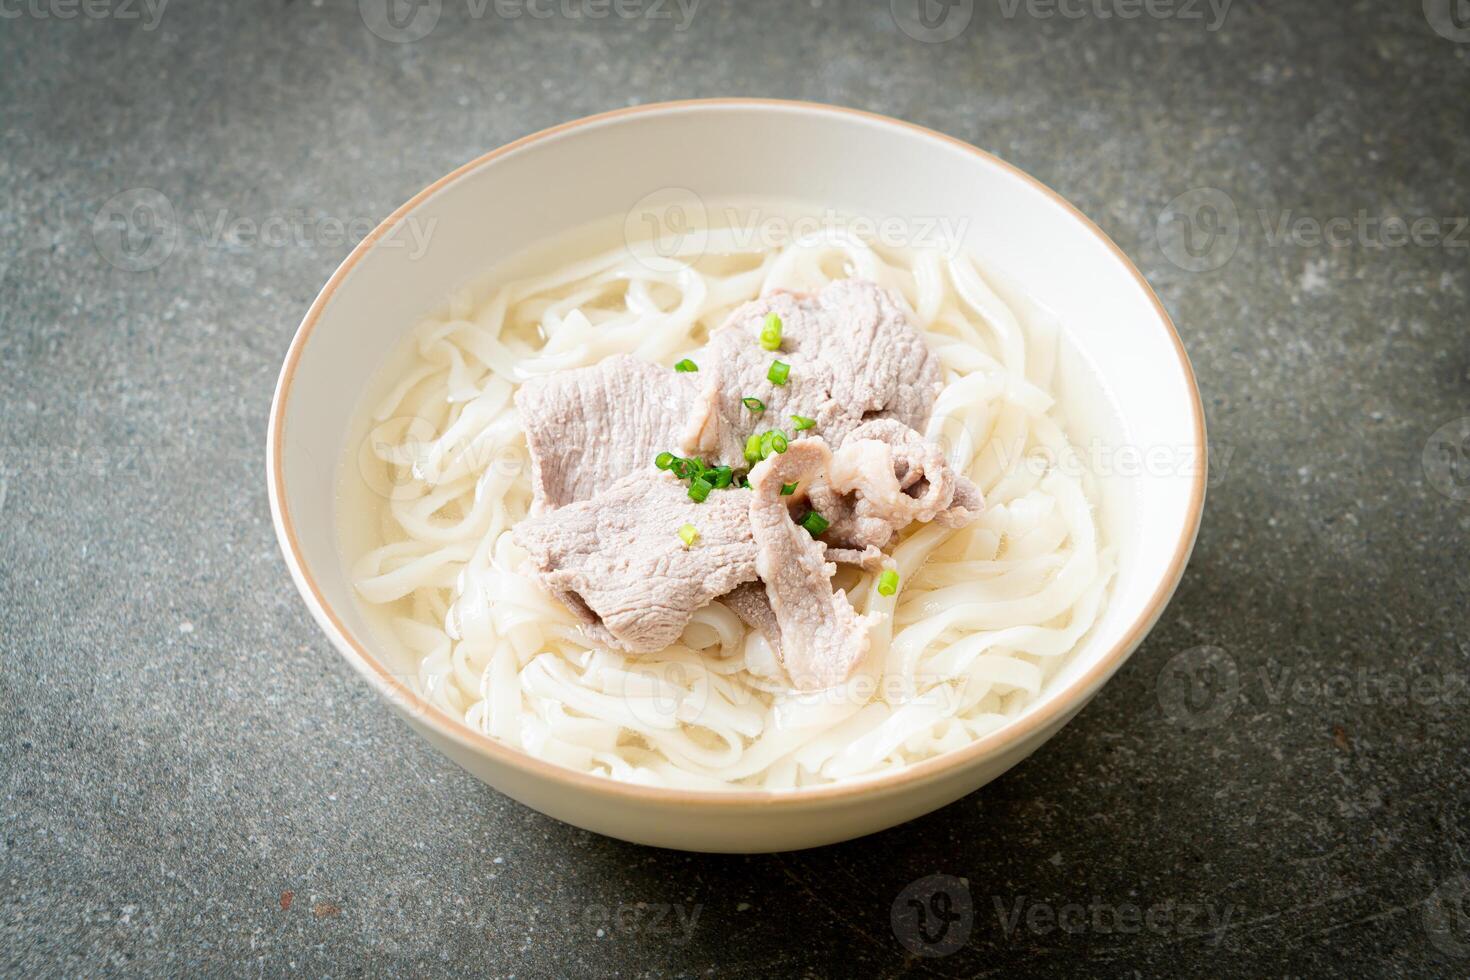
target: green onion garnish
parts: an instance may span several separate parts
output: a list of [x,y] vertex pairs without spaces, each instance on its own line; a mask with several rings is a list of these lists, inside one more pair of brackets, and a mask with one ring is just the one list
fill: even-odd
[[830,522],[816,511],[809,511],[799,523],[815,538],[824,532],[830,526]]
[[691,547],[698,537],[698,532],[694,525],[686,523],[679,528],[678,535],[683,542],[686,548]]
[[691,360],[686,358],[677,362],[674,366],[676,372],[684,373],[697,372],[700,368]]
[[897,590],[899,582],[899,575],[895,570],[889,569],[885,569],[881,574],[878,581],[877,590],[880,595],[891,596],[895,594]]
[[786,435],[778,430],[768,430],[762,433],[753,433],[748,437],[744,451],[745,459],[753,465],[775,454],[785,453],[789,445],[789,441]]
[[787,383],[790,370],[790,366],[784,362],[775,359],[772,363],[768,371],[768,380],[772,383],[779,386]]
[[[658,469],[672,472],[678,479],[691,481],[690,498],[702,503],[707,497],[710,490],[743,485],[738,481],[743,478],[744,470],[738,474],[732,467],[725,465],[711,465],[698,458],[683,458],[668,452],[661,452],[654,460]],[[751,437],[758,441],[759,437]]]
[[793,428],[797,431],[803,431],[813,428],[816,424],[816,420],[811,418],[799,415],[792,415]]
[[752,433],[747,440],[744,449],[744,459],[753,465],[761,461],[764,457],[762,450],[762,436],[756,433]]
[[779,316],[773,312],[767,315],[760,332],[760,343],[763,349],[770,351],[774,351],[780,348],[782,337],[782,322]]
[[793,494],[798,487],[798,483],[783,484],[779,495],[788,496]]
[[766,406],[761,400],[753,397],[747,397],[742,399],[742,404],[751,411],[756,413],[760,413],[764,411]]

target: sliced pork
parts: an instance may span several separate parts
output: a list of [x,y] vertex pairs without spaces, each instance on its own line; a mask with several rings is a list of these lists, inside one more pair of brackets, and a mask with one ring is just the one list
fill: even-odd
[[[699,371],[684,373],[626,356],[528,381],[515,396],[532,460],[533,507],[513,533],[529,556],[527,571],[571,609],[594,642],[632,653],[658,651],[678,638],[697,609],[719,597],[763,638],[757,659],[804,691],[827,688],[848,678],[868,649],[869,620],[830,586],[836,560],[878,569],[897,532],[915,520],[961,527],[984,506],[978,488],[951,470],[941,449],[920,437],[941,386],[941,368],[896,296],[865,280],[842,280],[809,295],[781,291],[738,308],[691,359]],[[775,430],[786,440],[748,473],[749,488],[741,488],[748,436]],[[810,508],[828,522],[818,541],[793,519]],[[773,312],[781,321],[779,350],[766,350],[760,331]],[[776,360],[787,366],[783,384],[770,379]],[[692,545],[679,537],[684,524],[698,530]],[[815,424],[797,430],[792,416],[810,418]]]
[[[748,435],[775,427],[792,433],[792,414],[815,419],[816,425],[807,434],[824,438],[830,447],[840,447],[850,432],[869,419],[889,418],[915,429],[926,424],[941,386],[941,367],[896,297],[870,281],[851,279],[833,282],[814,295],[778,292],[739,307],[712,336],[707,347],[696,356],[709,411],[695,422],[693,447],[728,464],[739,464]],[[782,326],[780,350],[766,351],[757,340],[762,326],[771,312],[780,317]],[[790,366],[787,383],[777,385],[767,375],[776,359]],[[744,404],[746,397],[760,400],[766,408],[757,415]]]
[[809,439],[792,443],[786,453],[770,457],[752,470],[749,520],[756,549],[756,570],[765,585],[766,597],[779,629],[780,658],[797,690],[821,690],[845,681],[868,651],[870,618],[856,613],[843,591],[833,592],[830,580],[837,567],[826,560],[826,548],[793,520],[787,497],[781,494],[782,485],[817,480],[832,460],[830,451],[821,439]]
[[781,664],[783,660],[781,641],[781,629],[768,600],[764,584],[758,581],[742,584],[718,600],[740,618],[744,624],[756,633],[763,644],[747,638],[745,649],[745,669],[758,676],[786,679]]
[[739,586],[719,599],[749,627],[760,633],[779,657],[780,653],[780,628],[766,595],[764,586],[759,580]]
[[710,408],[697,409],[702,395],[697,375],[680,373],[627,355],[618,355],[586,368],[561,371],[527,381],[517,392],[515,401],[526,435],[532,466],[533,514],[587,499],[630,472],[648,467],[659,452],[674,449],[684,441],[684,430],[695,417],[707,416]]
[[[522,520],[514,529],[514,538],[529,554],[529,571],[580,618],[593,641],[634,653],[660,651],[679,637],[695,610],[757,576],[756,549],[750,518],[752,491],[743,489],[721,490],[699,504],[689,498],[686,485],[667,473],[645,468],[603,487],[595,497]],[[698,538],[688,547],[677,533],[686,522],[698,530]]]
[[894,419],[868,421],[852,431],[834,455],[823,480],[812,484],[808,491],[811,504],[831,525],[821,536],[832,548],[832,559],[873,568],[883,563],[883,549],[898,531],[914,522],[938,521],[948,527],[962,527],[977,517],[983,505],[979,490],[967,479],[954,473],[939,446],[924,439],[918,432]]

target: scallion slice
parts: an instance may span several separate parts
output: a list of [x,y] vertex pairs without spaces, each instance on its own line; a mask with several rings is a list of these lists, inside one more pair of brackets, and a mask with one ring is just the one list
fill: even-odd
[[783,484],[780,493],[781,496],[788,496],[793,494],[798,487],[798,483],[793,483],[789,484]]
[[799,415],[791,415],[794,431],[802,431],[814,428],[816,424],[815,419]]
[[788,440],[784,433],[777,431],[773,431],[769,433],[770,437],[770,447],[773,452],[779,454],[784,453],[788,447]]
[[713,485],[702,477],[695,479],[691,484],[687,495],[693,500],[700,503],[704,502],[713,488]]
[[881,574],[878,581],[877,589],[880,595],[891,596],[896,593],[899,583],[899,576],[898,572],[892,569],[886,569]]
[[747,440],[744,449],[744,459],[753,465],[760,462],[764,457],[762,450],[762,436],[757,433],[752,433]]
[[698,531],[694,525],[686,523],[679,528],[678,535],[683,542],[686,548],[691,547],[698,537]]
[[686,373],[697,372],[699,369],[696,363],[689,359],[685,358],[677,362],[674,366],[675,372]]
[[660,452],[655,460],[655,465],[660,470],[669,470],[671,467],[676,457],[672,454],[668,452]]
[[830,522],[816,511],[809,511],[799,523],[815,538],[824,532],[830,526]]
[[742,403],[746,408],[755,413],[760,413],[764,412],[766,405],[760,400],[753,397],[746,397],[742,399]]
[[780,349],[782,338],[782,322],[779,316],[774,312],[767,315],[760,332],[760,344],[764,350],[773,351]]
[[790,368],[789,364],[776,359],[769,367],[767,376],[769,381],[778,386],[786,385],[789,376]]

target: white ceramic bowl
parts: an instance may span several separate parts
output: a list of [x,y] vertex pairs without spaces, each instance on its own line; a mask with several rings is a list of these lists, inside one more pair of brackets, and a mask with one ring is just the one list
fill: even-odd
[[[393,213],[350,254],[308,310],[287,355],[275,394],[267,450],[270,501],[281,548],[303,599],[336,648],[432,744],[490,786],[542,812],[583,828],[631,841],[691,850],[749,852],[803,848],[872,833],[941,807],[989,782],[1034,751],[1080,710],[1135,649],[1171,598],[1192,548],[1203,506],[1205,437],[1201,405],[1189,362],[1167,314],[1135,267],[1103,233],[1058,195],[1019,170],[969,145],[908,124],[857,111],[810,104],[734,99],[642,106],[571,122],[501,147],[436,182]],[[844,212],[874,216],[948,216],[966,222],[965,246],[1055,313],[1106,396],[1107,406],[1086,411],[1109,420],[1097,427],[1109,465],[1104,519],[1118,549],[1118,570],[1104,617],[1035,703],[1005,727],[959,750],[886,775],[794,791],[675,791],[629,785],[560,768],[492,740],[423,701],[407,685],[354,602],[336,536],[334,468],[352,429],[354,407],[386,355],[422,316],[441,307],[452,292],[537,240],[628,211],[650,194],[666,188],[690,188],[702,198],[822,202]],[[430,230],[426,250],[402,246],[408,222]]]

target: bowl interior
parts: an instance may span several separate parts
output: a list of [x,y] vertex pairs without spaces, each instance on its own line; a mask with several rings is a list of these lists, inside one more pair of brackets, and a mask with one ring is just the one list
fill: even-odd
[[[383,362],[424,315],[447,306],[454,294],[534,244],[595,224],[640,215],[649,200],[819,202],[839,213],[900,221],[901,232],[915,238],[943,226],[956,231],[1007,299],[1032,298],[1067,332],[1058,385],[1083,462],[1099,477],[1102,531],[1116,551],[1117,570],[1105,615],[1028,712],[1041,710],[1157,616],[1161,582],[1172,588],[1182,550],[1192,541],[1199,504],[1202,432],[1193,381],[1175,336],[1156,300],[1121,253],[1058,197],[1012,168],[949,139],[882,118],[797,104],[693,103],[615,114],[544,133],[468,166],[412,200],[349,258],[314,306],[294,361],[288,360],[278,398],[279,473],[274,488],[299,553],[298,585],[306,575],[352,641],[400,676],[405,667],[354,602],[338,536],[336,462],[366,427],[356,412],[367,390],[380,383]],[[314,608],[329,634],[334,627]]]

